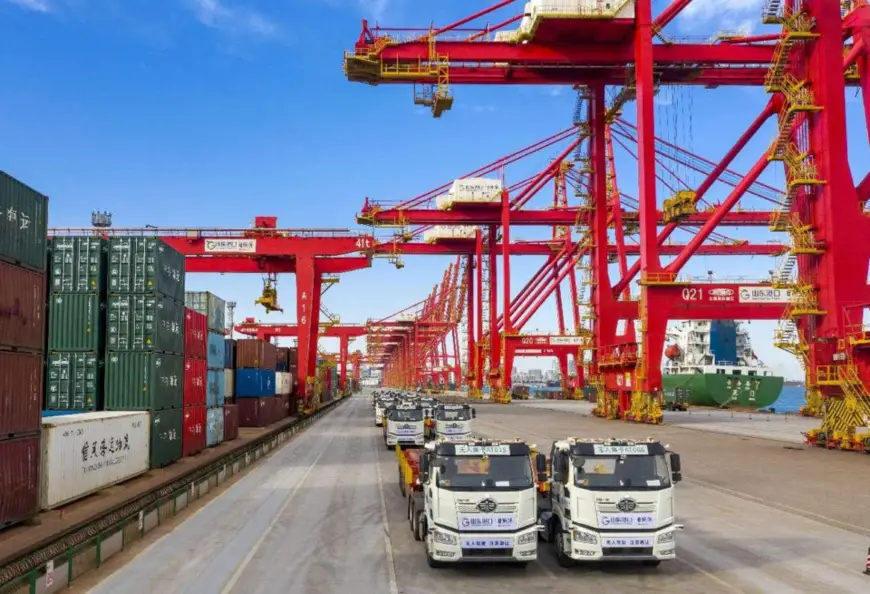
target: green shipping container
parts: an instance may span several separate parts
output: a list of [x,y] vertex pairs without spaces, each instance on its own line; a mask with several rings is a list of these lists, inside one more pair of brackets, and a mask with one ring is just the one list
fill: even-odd
[[47,216],[48,198],[0,170],[0,236],[0,259],[34,270],[44,271],[46,266]]
[[158,294],[148,295],[109,295],[107,309],[107,348],[112,351],[150,351],[183,354],[184,340],[183,334],[184,322],[184,305]]
[[108,241],[97,237],[53,237],[49,243],[49,258],[50,292],[74,292],[81,293],[105,291],[107,282],[107,269]]
[[184,360],[182,356],[143,352],[109,352],[105,360],[105,410],[162,410],[182,407]]
[[48,311],[48,351],[72,351],[103,352],[105,345],[105,326],[106,308],[98,293],[56,293],[49,296]]
[[98,410],[102,408],[102,393],[103,389],[102,372],[102,361],[98,353],[74,352],[50,352],[47,356],[47,376],[45,400],[45,409],[50,410]]
[[181,440],[182,434],[183,410],[179,408],[174,410],[152,411],[150,415],[151,419],[150,446],[150,465],[152,469],[165,467],[180,459],[182,455],[182,444]]
[[109,241],[109,293],[159,293],[183,304],[185,296],[184,282],[185,274],[184,256],[159,239],[152,237],[115,237]]

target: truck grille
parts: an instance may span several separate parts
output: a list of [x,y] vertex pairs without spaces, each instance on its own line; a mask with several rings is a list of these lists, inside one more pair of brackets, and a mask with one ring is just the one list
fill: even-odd
[[[624,513],[617,507],[617,503],[610,503],[596,502],[596,510],[600,513]],[[656,509],[656,506],[654,502],[645,503],[637,502],[635,510],[631,513],[655,513]]]
[[[477,503],[458,503],[456,506],[459,513],[481,513],[477,506]],[[515,513],[519,506],[515,503],[498,503],[497,508],[493,513]]]
[[653,556],[653,547],[614,547],[612,548],[603,548],[603,557],[638,556]]

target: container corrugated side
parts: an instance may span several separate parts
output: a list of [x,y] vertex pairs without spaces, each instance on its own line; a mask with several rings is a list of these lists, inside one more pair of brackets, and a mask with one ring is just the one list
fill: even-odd
[[223,370],[224,378],[224,397],[225,401],[229,401],[233,398],[235,394],[234,387],[234,380],[235,372],[232,368]]
[[48,350],[102,352],[105,348],[105,305],[99,293],[53,293],[48,299]]
[[209,369],[224,369],[224,356],[225,340],[223,335],[209,330],[207,337],[207,360]]
[[49,243],[49,289],[52,293],[56,292],[71,293],[105,292],[107,285],[107,265],[108,241],[98,237],[53,237]]
[[206,404],[209,408],[223,405],[225,400],[224,394],[225,390],[224,379],[224,371],[221,369],[209,369],[207,373],[206,398]]
[[179,303],[184,303],[184,292],[185,273],[184,256],[160,239],[153,237],[113,237],[109,244],[109,293],[160,293]]
[[107,324],[107,349],[114,351],[151,351],[180,354],[184,353],[184,306],[164,296],[157,294],[149,295],[110,295],[108,301]]
[[53,417],[42,422],[42,465],[40,495],[40,508],[52,509],[79,499],[114,484],[122,482],[145,472],[149,469],[149,443],[150,421],[148,412],[94,412],[82,414]]
[[239,398],[275,396],[275,372],[271,371],[255,369],[237,369],[235,377],[235,396]]
[[220,407],[208,409],[207,414],[207,447],[213,447],[223,442],[224,430],[224,409],[222,405]]
[[53,351],[46,356],[46,375],[45,408],[49,410],[90,410],[101,409],[103,404],[103,361],[98,353]]
[[106,410],[162,410],[182,407],[183,393],[184,360],[182,356],[142,352],[112,352],[107,354],[105,361],[105,390],[104,397]]
[[270,370],[274,371],[276,367],[277,347],[270,343],[257,339],[244,339],[236,341],[236,368],[239,369],[245,368]]
[[272,408],[272,401],[276,398],[275,397],[249,398],[238,399],[236,403],[238,409],[240,427],[263,427],[267,426],[271,423],[270,416]]
[[0,259],[43,272],[46,265],[46,252],[48,205],[48,198],[4,172],[0,170],[0,246]]
[[275,372],[275,391],[276,395],[283,395],[290,394],[291,383],[290,382],[290,374],[285,372]]
[[38,354],[10,351],[0,351],[0,440],[12,435],[23,435],[37,433],[40,429],[43,392],[43,365],[42,356]]
[[40,439],[38,435],[0,441],[0,529],[26,520],[36,515],[39,509],[39,491]]
[[183,409],[182,457],[188,457],[194,455],[206,449],[207,418],[207,410],[205,406],[190,406]]
[[186,358],[191,359],[206,359],[207,345],[207,319],[204,315],[185,307],[184,338],[184,353]]
[[235,369],[235,356],[236,340],[227,338],[229,339],[225,339],[224,364],[223,367],[226,369]]
[[222,333],[226,330],[226,301],[209,292],[186,292],[184,302],[187,307],[207,316],[208,320],[208,329],[214,331]]
[[45,296],[46,282],[44,273],[30,270],[4,262],[0,262],[0,316],[0,346],[10,347],[42,352],[45,346]]
[[183,395],[183,406],[206,406],[206,401],[207,371],[206,362],[202,360],[192,359],[185,359]]
[[165,467],[181,458],[182,446],[183,418],[183,409],[179,409],[155,411],[151,412],[151,453],[150,468],[156,468]]
[[238,406],[235,404],[225,404],[223,408],[224,412],[224,441],[230,441],[238,438],[239,418]]

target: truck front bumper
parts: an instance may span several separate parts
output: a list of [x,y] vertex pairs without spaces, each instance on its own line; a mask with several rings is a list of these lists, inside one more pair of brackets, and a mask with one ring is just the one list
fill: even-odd
[[424,446],[424,435],[402,436],[398,436],[391,434],[387,434],[386,439],[386,446],[393,446],[397,445],[404,446]]
[[600,533],[574,525],[571,532],[571,558],[578,561],[634,561],[671,560],[676,558],[675,535],[677,529],[673,526],[655,532],[635,533],[628,532],[620,533]]
[[472,432],[461,434],[438,434],[437,437],[444,440],[449,441],[460,441],[467,440],[472,438]]
[[533,526],[514,533],[484,533],[454,532],[438,528],[430,532],[429,537],[431,555],[436,561],[456,563],[465,562],[506,562],[513,563],[534,561],[537,557],[538,528]]

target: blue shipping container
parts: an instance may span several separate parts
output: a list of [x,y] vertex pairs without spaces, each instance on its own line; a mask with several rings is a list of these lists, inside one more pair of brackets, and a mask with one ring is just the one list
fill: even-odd
[[217,370],[208,369],[207,374],[206,397],[206,406],[210,408],[214,407],[223,406],[224,402],[224,394],[225,388],[224,373],[223,369]]
[[207,367],[210,369],[224,369],[224,345],[225,339],[223,335],[209,330],[207,340]]
[[234,339],[225,339],[224,362],[223,367],[226,369],[233,369],[235,366],[235,349],[236,343]]
[[207,447],[212,447],[218,445],[223,441],[224,433],[224,410],[222,406],[217,408],[209,408],[207,412],[206,437]]
[[736,340],[737,336],[737,325],[735,321],[729,320],[712,320],[710,332],[710,352],[714,355],[716,364],[727,364],[736,365],[738,360]]
[[286,361],[278,361],[276,367],[276,371],[281,372],[288,372],[289,370],[288,365]]
[[235,375],[235,393],[236,397],[266,397],[275,395],[275,371],[254,369],[238,369]]
[[93,413],[93,410],[43,410],[41,414],[43,418],[50,417],[69,415],[74,414],[78,414]]

